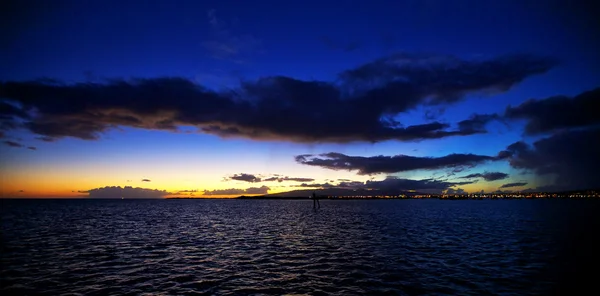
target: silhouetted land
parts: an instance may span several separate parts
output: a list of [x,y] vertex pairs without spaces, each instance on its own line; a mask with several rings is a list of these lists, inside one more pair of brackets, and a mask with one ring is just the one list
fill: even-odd
[[[359,195],[350,195],[350,192],[345,193],[348,195],[331,195],[320,193],[319,199],[341,200],[356,199],[433,199],[456,200],[461,200],[502,199],[528,199],[551,198],[565,198],[569,199],[580,198],[600,198],[600,189],[593,190],[564,191],[562,192],[526,192],[504,193],[463,194],[442,195],[412,192],[406,192],[399,194],[369,194],[364,192]],[[309,195],[294,195],[295,191],[282,193],[265,195],[259,196],[242,196],[236,198],[240,199],[309,199]],[[304,193],[303,189],[300,193]]]

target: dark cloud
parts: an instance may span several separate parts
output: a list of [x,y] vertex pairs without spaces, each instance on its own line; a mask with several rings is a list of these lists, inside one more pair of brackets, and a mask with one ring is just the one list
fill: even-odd
[[475,183],[470,181],[464,182],[448,182],[439,180],[429,179],[415,180],[398,178],[390,176],[383,180],[379,181],[372,181],[370,180],[365,182],[365,188],[380,190],[388,192],[395,192],[410,191],[412,190],[433,193],[441,193],[451,187]]
[[509,175],[505,173],[499,172],[486,172],[482,173],[478,173],[472,174],[465,176],[459,177],[462,178],[482,178],[487,181],[493,181],[505,179],[509,177]]
[[423,102],[429,105],[437,105],[459,101],[467,92],[491,91],[505,91],[531,75],[546,72],[556,64],[555,60],[528,55],[507,55],[488,60],[464,60],[451,56],[424,54],[410,54],[402,53],[386,57],[345,72],[340,75],[352,90],[367,92],[371,92],[374,105],[384,103],[386,96],[395,94],[402,98],[385,104],[385,111],[396,112],[404,111],[413,105]]
[[525,134],[529,135],[533,135],[573,128],[577,128],[591,126],[600,124],[600,112],[598,112],[598,102],[600,102],[600,87],[593,90],[584,92],[572,98],[564,96],[557,96],[539,100],[529,100],[516,107],[509,106],[505,112],[505,117],[512,119],[524,119],[528,121],[525,127]]
[[259,187],[252,187],[245,189],[237,189],[233,188],[229,189],[220,189],[209,191],[211,190],[205,190],[203,191],[203,195],[209,196],[216,195],[231,195],[254,194],[267,194],[270,189],[270,188],[266,186],[263,186]]
[[598,171],[600,164],[600,128],[593,129],[566,131],[535,141],[532,146],[520,141],[509,145],[503,153],[508,156],[510,165],[514,168],[532,172],[541,179],[539,183],[544,180],[553,179],[553,190],[588,189],[597,188],[600,183],[600,175]]
[[171,193],[163,190],[151,189],[127,186],[123,187],[117,186],[107,186],[102,188],[97,188],[86,191],[78,191],[81,193],[88,193],[90,198],[144,198],[161,198]]
[[301,164],[336,170],[341,170],[358,171],[358,174],[365,175],[383,173],[395,173],[423,169],[427,170],[447,168],[452,168],[473,167],[478,164],[488,161],[498,160],[499,157],[470,154],[452,154],[441,157],[420,157],[404,155],[388,156],[374,156],[370,157],[356,156],[350,156],[339,153],[332,152],[318,155],[300,155],[295,157],[296,161]]
[[213,195],[236,195],[240,194],[240,195],[245,193],[245,190],[243,189],[236,189],[232,188],[230,189],[226,189],[214,190],[210,191],[208,190],[204,190],[203,195],[208,195],[206,196]]
[[424,118],[424,119],[429,120],[434,120],[440,117],[445,112],[445,108],[443,107],[437,107],[435,108],[429,109],[425,111]]
[[527,185],[529,183],[523,182],[516,182],[514,183],[509,183],[501,185],[499,188],[505,188],[518,187]]
[[339,188],[352,189],[356,189],[363,188],[364,186],[364,182],[358,181],[343,181],[345,182],[341,182],[335,186]]
[[246,189],[245,192],[247,194],[267,194],[270,189],[269,187],[262,185],[264,186],[258,187],[251,187]]
[[21,120],[30,118],[26,111],[23,110],[19,105],[14,102],[5,101],[0,97],[0,138],[3,138],[5,135],[5,131],[7,131],[19,128],[21,125]]
[[312,178],[293,177],[286,177],[282,179],[284,180],[283,181],[303,182],[311,182],[315,180]]
[[248,174],[243,173],[239,174],[236,174],[232,176],[226,178],[226,180],[233,180],[249,182],[253,183],[257,182],[261,182],[261,178],[258,177],[252,174]]
[[56,140],[56,138],[49,137],[45,136],[41,137],[36,137],[36,139],[46,142],[52,142]]
[[294,185],[291,187],[297,187],[314,188],[332,188],[337,187],[330,183],[303,183],[299,185]]
[[486,132],[481,126],[473,122],[482,118],[472,118],[454,130],[450,124],[433,121],[428,123],[404,127],[397,117],[420,106],[440,107],[461,101],[467,94],[506,90],[530,76],[546,72],[556,64],[554,60],[528,55],[509,55],[486,60],[465,60],[450,56],[405,54],[395,54],[341,73],[336,82],[308,81],[280,76],[262,78],[255,81],[243,81],[238,87],[222,92],[215,92],[183,78],[132,79],[90,83],[64,84],[54,81],[4,82],[0,84],[0,97],[12,100],[16,104],[6,108],[10,114],[4,121],[10,129],[22,127],[48,140],[66,137],[74,137],[88,140],[97,139],[102,133],[119,126],[176,131],[178,126],[195,126],[201,132],[224,137],[241,137],[259,140],[279,140],[308,143],[368,141],[373,142],[389,140],[412,141],[467,135]]
[[32,146],[28,146],[27,149],[32,150],[37,150],[37,148]]
[[295,177],[286,177],[288,176],[282,177],[274,176],[262,180],[265,181],[276,181],[281,182],[285,181],[300,182],[311,182],[315,180],[316,179],[311,178]]
[[12,141],[8,140],[7,140],[3,142],[5,143],[4,144],[8,146],[13,147],[19,148],[23,147],[23,145],[17,142]]
[[4,101],[0,101],[0,119],[4,119],[10,117],[27,118],[31,117],[26,112],[17,105],[9,103],[10,102]]
[[[369,180],[365,182],[356,181],[346,182],[340,182],[339,184],[325,183],[305,183],[298,185],[290,186],[293,187],[312,188],[331,189],[368,190],[374,190],[379,194],[398,194],[410,191],[415,191],[431,193],[440,193],[452,187],[462,185],[476,183],[472,181],[458,182],[452,182],[430,179],[415,180],[409,179],[405,179],[389,176],[386,179],[377,181],[375,180]],[[371,195],[376,193],[371,191]]]
[[143,179],[140,181],[145,182],[151,182],[151,180],[149,179]]
[[467,194],[467,193],[464,189],[460,188],[454,189],[450,188],[445,191],[445,194],[452,195],[456,195]]
[[493,120],[499,120],[499,116],[496,114],[473,114],[469,119],[458,122],[458,129],[464,132],[481,133],[486,132],[486,125]]

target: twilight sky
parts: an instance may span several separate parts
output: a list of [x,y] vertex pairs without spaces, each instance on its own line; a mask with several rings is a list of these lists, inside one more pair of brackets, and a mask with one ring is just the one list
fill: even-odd
[[600,165],[600,59],[599,23],[588,1],[469,1],[416,0],[398,1],[226,1],[8,1],[1,4],[0,81],[0,197],[29,197],[110,196],[122,194],[126,185],[129,196],[170,196],[221,197],[282,192],[296,189],[329,188],[373,189],[389,192],[412,190],[423,192],[477,192],[574,189],[598,187],[600,176],[595,171]]

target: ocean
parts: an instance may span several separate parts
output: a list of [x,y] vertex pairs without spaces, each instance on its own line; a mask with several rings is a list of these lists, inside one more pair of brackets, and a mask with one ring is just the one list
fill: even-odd
[[1,200],[0,291],[2,295],[316,295],[426,295],[430,294],[489,295],[531,295],[570,294],[594,286],[598,245],[595,241],[600,229],[598,221],[599,200],[321,200],[321,209],[313,210],[311,200],[82,200]]

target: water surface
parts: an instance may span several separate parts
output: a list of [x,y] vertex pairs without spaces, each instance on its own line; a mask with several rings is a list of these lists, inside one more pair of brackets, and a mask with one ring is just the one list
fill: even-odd
[[179,294],[233,295],[264,294],[343,295],[379,294],[398,295],[442,294],[478,295],[483,294],[543,294],[580,288],[588,283],[581,269],[594,260],[593,239],[599,229],[596,217],[599,202],[592,200],[500,200],[467,201],[417,200],[321,200],[322,209],[314,211],[310,200],[1,200],[2,223],[0,284],[3,294],[78,294],[95,295],[118,294]]

